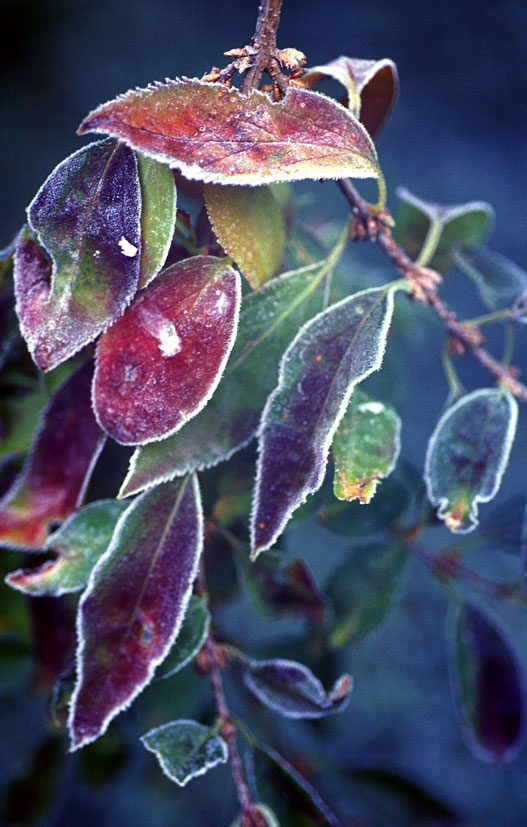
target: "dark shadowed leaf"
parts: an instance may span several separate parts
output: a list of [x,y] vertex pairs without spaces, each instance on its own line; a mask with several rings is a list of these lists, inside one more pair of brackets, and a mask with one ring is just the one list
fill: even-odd
[[504,634],[481,610],[469,605],[453,608],[447,624],[447,645],[453,694],[463,734],[467,743],[477,757],[487,761],[510,761],[517,754],[525,735],[525,717],[526,699],[525,676],[516,655]]
[[49,536],[43,547],[56,553],[56,557],[35,568],[20,569],[7,575],[6,581],[10,586],[28,594],[58,596],[68,592],[75,592],[84,588],[95,565],[110,543],[117,521],[128,504],[118,500],[104,500],[88,505],[77,513],[68,518],[61,528]]
[[182,626],[175,643],[156,673],[156,678],[168,678],[175,674],[190,662],[198,653],[206,639],[210,623],[210,615],[204,598],[193,595],[190,599],[184,618]]
[[30,230],[24,229],[18,238],[15,262],[15,283],[18,313],[22,331],[35,362],[43,370],[49,370],[75,353],[94,339],[114,320],[120,316],[136,292],[139,280],[141,235],[140,220],[141,197],[135,155],[129,148],[112,140],[106,140],[81,149],[61,163],[45,182],[28,208]]
[[126,496],[165,479],[169,479],[195,469],[199,470],[212,466],[229,457],[254,437],[266,400],[276,383],[279,363],[284,351],[302,324],[321,310],[323,300],[322,279],[335,265],[341,255],[349,234],[347,227],[331,254],[326,260],[280,276],[243,300],[239,321],[237,338],[222,380],[216,392],[203,411],[172,438],[137,450],[131,460],[130,469],[119,495]]
[[225,763],[228,759],[227,743],[211,728],[190,720],[178,720],[153,729],[140,739],[147,749],[155,754],[165,775],[181,787],[185,786],[191,779],[203,774],[213,767],[220,763]]
[[28,549],[42,547],[48,535],[50,524],[62,521],[76,510],[81,503],[94,465],[104,444],[104,436],[94,418],[91,406],[90,393],[93,365],[91,361],[81,366],[54,394],[42,416],[42,423],[36,435],[27,461],[22,472],[0,503],[0,545],[15,546]]
[[273,808],[281,827],[341,827],[341,823],[311,784],[287,761],[272,748],[263,744],[257,744],[252,749],[250,772],[259,797]]
[[169,267],[145,290],[140,292],[126,312],[101,338],[98,345],[93,393],[95,413],[102,427],[117,441],[124,444],[139,444],[155,441],[172,434],[205,406],[218,384],[236,336],[241,290],[239,275],[222,259],[209,256],[194,256]]
[[329,77],[341,83],[347,91],[349,109],[361,122],[371,136],[375,137],[385,124],[396,102],[398,93],[398,75],[396,65],[390,59],[370,60],[340,56],[331,62],[308,69],[302,77],[302,83],[312,88],[324,77]]
[[276,275],[284,253],[286,238],[285,222],[282,210],[270,187],[249,187],[212,185],[204,186],[205,203],[212,227],[222,247],[234,260],[255,291]]
[[322,623],[325,615],[326,601],[316,583],[310,570],[305,562],[299,559],[284,567],[281,559],[270,554],[262,556],[252,564],[244,553],[237,556],[242,573],[245,592],[253,604],[262,614],[270,616],[295,615],[303,615],[315,623]]
[[410,824],[430,825],[430,827],[445,823],[461,827],[466,824],[465,820],[448,805],[415,781],[395,772],[381,768],[360,768],[349,771],[345,775],[351,779],[354,789],[360,798],[364,797],[367,801],[371,801],[372,812],[378,816],[383,812],[383,823],[405,827]]
[[[271,809],[265,805],[260,803],[254,805],[258,813],[263,819],[264,827],[281,827],[275,815]],[[230,827],[244,827],[243,822],[238,819],[231,823]]]
[[438,507],[438,516],[452,532],[461,533],[472,531],[478,524],[478,503],[490,501],[497,493],[507,464],[516,429],[517,415],[517,403],[507,391],[496,389],[483,389],[464,396],[443,414],[436,426],[428,445],[425,464],[425,478],[429,498],[433,505]]
[[527,324],[527,315],[525,304],[527,297],[527,272],[507,258],[484,247],[468,246],[463,248],[454,250],[453,257],[455,265],[471,278],[476,285],[484,303],[491,311],[514,308],[519,312],[512,317]]
[[335,433],[331,449],[335,464],[334,493],[338,499],[350,501],[358,499],[361,504],[368,504],[376,492],[379,481],[389,475],[395,466],[400,450],[400,439],[401,421],[393,408],[381,402],[375,401],[357,389],[353,394],[343,417]]
[[244,680],[247,686],[264,705],[286,717],[295,718],[318,718],[341,711],[347,706],[352,686],[352,678],[348,675],[343,675],[336,682],[330,691],[326,692],[320,681],[303,665],[290,660],[276,659],[264,661],[247,661],[244,670]]
[[385,541],[351,549],[349,558],[334,571],[326,591],[327,596],[334,613],[333,622],[329,632],[331,646],[340,648],[350,642],[358,643],[382,622],[391,607],[394,596],[401,582],[406,566],[407,555],[403,546],[395,542],[389,543]]
[[394,524],[406,512],[411,500],[411,494],[400,482],[391,477],[383,485],[366,509],[357,501],[350,502],[336,501],[332,493],[325,504],[318,510],[318,520],[326,528],[337,535],[362,538],[385,530]]
[[187,476],[180,482],[163,484],[137,498],[121,516],[109,547],[93,571],[87,589],[81,599],[78,615],[78,678],[71,707],[69,723],[73,750],[94,740],[105,731],[112,718],[128,705],[152,678],[156,666],[162,662],[175,641],[184,617],[202,548],[202,517],[199,491],[195,477]]
[[274,543],[294,511],[306,498],[308,494],[317,490],[323,481],[328,453],[334,433],[346,408],[355,385],[371,373],[380,368],[393,308],[393,293],[400,285],[396,284],[370,289],[353,295],[334,305],[307,323],[299,332],[283,356],[278,385],[266,404],[260,427],[260,446],[252,525],[252,558]]
[[105,133],[124,140],[131,146],[160,161],[180,169],[186,177],[214,183],[255,185],[288,180],[353,177],[360,178],[376,177],[380,174],[374,145],[362,125],[345,109],[330,99],[307,90],[290,88],[282,101],[276,103],[265,93],[254,90],[248,98],[234,88],[228,89],[221,83],[205,83],[195,78],[154,84],[145,89],[133,90],[99,107],[86,118],[79,129],[80,134],[91,132]]
[[486,513],[482,519],[478,530],[485,539],[495,547],[513,554],[520,554],[522,546],[526,505],[526,493],[519,493],[504,500]]
[[176,220],[177,204],[176,190],[173,173],[169,167],[137,152],[137,161],[141,193],[141,250],[139,288],[145,287],[157,274],[165,262],[171,243]]
[[470,202],[465,204],[446,206],[424,201],[402,187],[398,187],[397,194],[402,202],[396,215],[395,237],[404,246],[411,258],[417,259],[426,241],[428,249],[425,263],[441,272],[451,268],[454,264],[452,257],[452,248],[457,244],[478,244],[489,234],[494,222],[494,211],[487,202]]

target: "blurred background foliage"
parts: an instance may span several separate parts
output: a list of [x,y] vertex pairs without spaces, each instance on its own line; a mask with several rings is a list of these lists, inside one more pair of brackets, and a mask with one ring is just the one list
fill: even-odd
[[[420,559],[411,556],[403,573],[398,554],[388,555],[396,573],[391,611],[369,636],[372,618],[341,618],[344,628],[358,628],[347,647],[326,649],[320,620],[270,614],[239,551],[218,534],[208,547],[209,581],[219,633],[256,657],[292,657],[309,665],[326,685],[345,670],[355,678],[351,702],[344,714],[313,723],[279,720],[249,697],[236,679],[226,682],[232,708],[301,770],[334,808],[344,825],[452,824],[515,825],[525,824],[527,750],[509,765],[485,764],[473,755],[462,740],[450,696],[444,633],[447,596]],[[527,65],[524,59],[527,6],[520,0],[499,4],[489,0],[422,2],[285,0],[278,45],[300,47],[313,65],[343,54],[369,58],[392,57],[399,67],[401,90],[399,104],[377,145],[393,211],[396,206],[395,186],[403,185],[422,198],[443,203],[488,200],[497,211],[492,247],[526,267],[525,204],[527,149],[521,125],[526,103]],[[197,76],[224,62],[223,50],[245,44],[253,32],[257,3],[238,0],[222,3],[170,0],[1,0],[3,39],[0,55],[1,141],[0,247],[8,243],[23,222],[25,206],[56,163],[82,145],[74,130],[88,111],[126,89],[177,75]],[[212,714],[207,683],[189,667],[169,680],[154,682],[98,742],[71,757],[49,710],[49,687],[64,665],[69,642],[63,634],[44,646],[39,630],[67,628],[74,601],[31,600],[2,586],[0,609],[0,782],[3,792],[2,819],[12,825],[228,825],[236,809],[228,768],[221,766],[181,791],[167,780],[137,738],[151,727],[177,717],[205,719]],[[441,368],[442,330],[425,310],[400,301],[383,371],[368,381],[366,391],[393,404],[403,419],[403,453],[393,478],[382,484],[371,507],[332,502],[330,480],[290,526],[279,545],[285,562],[305,558],[323,592],[335,590],[335,575],[385,523],[397,518],[421,492],[420,482],[427,440],[449,393]],[[494,580],[515,582],[520,576],[519,544],[525,484],[526,429],[523,409],[511,460],[497,501],[481,509],[482,529],[464,541],[433,523],[422,539],[428,549],[463,549],[463,564]],[[342,225],[348,210],[336,187],[330,183],[296,185],[303,217],[325,244]],[[230,466],[231,482],[221,467],[201,476],[209,510],[221,499],[231,528],[243,538],[244,527],[235,522],[237,507],[246,508],[243,492],[234,498],[232,478],[250,479],[254,451],[249,447]],[[375,249],[353,247],[341,268],[350,287],[361,287],[395,277]],[[526,609],[467,590],[474,603],[489,607],[506,628],[524,667],[527,662]],[[89,497],[115,496],[127,462],[122,450],[111,447],[105,450],[106,470],[95,473]],[[484,312],[469,281],[452,272],[443,292],[466,317]],[[373,614],[383,615],[391,593],[379,572],[361,572]],[[459,370],[468,391],[491,383],[468,359]],[[17,554],[3,551],[3,573],[20,566]],[[502,330],[488,330],[490,347],[501,353]],[[524,338],[520,333],[514,362],[525,369]],[[296,824],[312,824],[296,802]],[[335,645],[340,627],[334,617],[328,635]],[[235,586],[251,577],[245,598]]]

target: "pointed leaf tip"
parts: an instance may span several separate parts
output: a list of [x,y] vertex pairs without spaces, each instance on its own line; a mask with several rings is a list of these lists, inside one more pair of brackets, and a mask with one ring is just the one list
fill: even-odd
[[191,720],[178,720],[153,729],[141,738],[143,745],[151,752],[155,754],[165,775],[181,787],[185,786],[191,779],[203,774],[213,767],[228,760],[228,751],[226,741],[210,728]]

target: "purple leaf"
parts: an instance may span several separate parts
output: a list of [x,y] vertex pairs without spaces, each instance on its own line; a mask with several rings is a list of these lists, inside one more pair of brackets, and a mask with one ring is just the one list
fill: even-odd
[[29,229],[25,228],[18,237],[15,261],[15,283],[18,314],[22,331],[34,360],[42,370],[49,370],[68,358],[94,339],[114,320],[120,316],[136,291],[139,281],[141,234],[140,219],[141,199],[136,159],[130,148],[113,140],[106,140],[81,149],[61,163],[50,175],[28,208]]
[[165,657],[177,637],[186,611],[202,548],[202,512],[197,480],[193,475],[176,482],[163,484],[139,496],[119,519],[110,546],[95,567],[79,606],[78,617],[77,683],[72,701],[69,724],[73,750],[94,740],[104,733],[110,721],[137,696],[152,678],[155,669]]

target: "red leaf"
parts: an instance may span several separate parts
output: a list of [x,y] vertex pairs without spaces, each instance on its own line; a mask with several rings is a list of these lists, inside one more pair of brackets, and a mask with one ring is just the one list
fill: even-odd
[[93,371],[93,364],[90,360],[77,370],[55,393],[44,412],[41,426],[34,440],[26,466],[0,503],[0,545],[27,548],[41,548],[48,535],[50,524],[64,519],[78,508],[82,500],[92,469],[104,443],[104,437],[95,420],[90,403],[90,387]]
[[163,660],[176,638],[183,620],[202,549],[202,518],[200,497],[196,477],[188,476],[176,483],[165,483],[139,496],[120,518],[109,547],[95,568],[79,605],[78,622],[78,680],[72,701],[69,723],[73,750],[94,740],[105,731],[110,721],[129,704],[151,679],[156,667]]
[[97,418],[103,428],[117,441],[123,444],[142,444],[160,439],[176,432],[189,419],[202,409],[216,388],[235,339],[241,290],[239,275],[222,259],[206,256],[195,256],[169,267],[146,289],[139,294],[125,313],[100,339],[94,381],[94,405]]
[[276,181],[297,180],[308,178],[379,177],[379,169],[374,145],[364,128],[349,111],[329,98],[304,89],[290,88],[282,101],[276,103],[265,93],[258,91],[246,96],[219,83],[205,83],[193,78],[152,85],[145,89],[133,90],[91,112],[79,128],[79,135],[89,132],[106,133],[126,141],[129,145],[158,160],[180,169],[187,178],[215,183],[257,185]]

